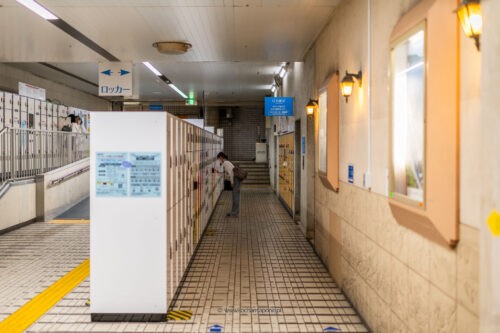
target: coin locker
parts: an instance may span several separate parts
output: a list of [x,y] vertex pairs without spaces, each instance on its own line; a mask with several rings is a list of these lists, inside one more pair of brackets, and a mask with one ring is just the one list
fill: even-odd
[[12,121],[12,127],[15,128],[20,128],[21,126],[21,120],[20,111],[21,105],[20,96],[16,94],[12,94],[12,106],[13,110]]
[[5,126],[5,122],[4,105],[4,92],[1,92],[0,90],[0,130],[4,128]]
[[13,127],[13,94],[11,93],[4,92],[4,115],[5,127],[9,127],[9,128]]

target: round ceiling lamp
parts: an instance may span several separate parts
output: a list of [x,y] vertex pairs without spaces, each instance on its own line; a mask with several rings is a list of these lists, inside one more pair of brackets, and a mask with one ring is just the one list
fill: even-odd
[[186,53],[192,46],[191,44],[186,42],[170,41],[164,41],[160,42],[157,42],[153,43],[153,47],[155,47],[158,51],[159,52],[165,54],[171,54],[175,55],[182,54]]

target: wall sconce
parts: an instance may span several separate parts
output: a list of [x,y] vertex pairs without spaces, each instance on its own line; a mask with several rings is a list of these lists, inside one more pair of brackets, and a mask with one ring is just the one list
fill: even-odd
[[310,99],[307,105],[306,106],[306,113],[309,118],[310,118],[314,115],[314,111],[317,109],[318,105],[318,100],[316,100]]
[[463,0],[459,6],[456,11],[461,24],[463,30],[466,36],[474,39],[478,52],[480,49],[480,41],[479,39],[482,32],[482,18],[480,0]]
[[362,85],[362,71],[360,70],[357,74],[351,73],[346,72],[346,74],[340,83],[340,87],[342,95],[346,98],[346,103],[348,102],[348,98],[352,93],[355,78],[359,83],[360,88]]

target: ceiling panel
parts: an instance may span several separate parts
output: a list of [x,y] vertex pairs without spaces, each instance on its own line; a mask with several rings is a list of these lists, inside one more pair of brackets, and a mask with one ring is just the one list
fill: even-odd
[[[205,91],[208,101],[260,101],[269,91],[273,76],[283,61],[301,61],[305,53],[328,20],[340,0],[38,0],[46,7],[120,60],[134,62],[134,81],[140,98],[147,99],[177,100],[181,97],[142,65],[141,61],[149,61],[186,93],[192,90],[200,97]],[[47,77],[53,76],[55,80],[89,92],[96,88],[73,78],[64,79],[64,75],[40,65],[24,62],[46,62],[91,82],[97,83],[97,62],[106,60],[54,26],[18,4],[15,0],[0,0],[0,62],[16,62],[16,66]],[[165,40],[186,41],[194,46],[184,55],[162,55],[152,47],[152,43]]]

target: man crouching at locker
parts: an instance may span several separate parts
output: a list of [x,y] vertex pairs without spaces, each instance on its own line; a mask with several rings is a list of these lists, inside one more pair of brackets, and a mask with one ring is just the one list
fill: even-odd
[[238,217],[239,213],[240,195],[240,188],[241,180],[234,176],[234,165],[228,160],[228,156],[222,152],[218,152],[217,158],[220,162],[224,170],[223,172],[227,175],[230,180],[232,188],[232,207],[231,211],[225,215],[228,217]]

